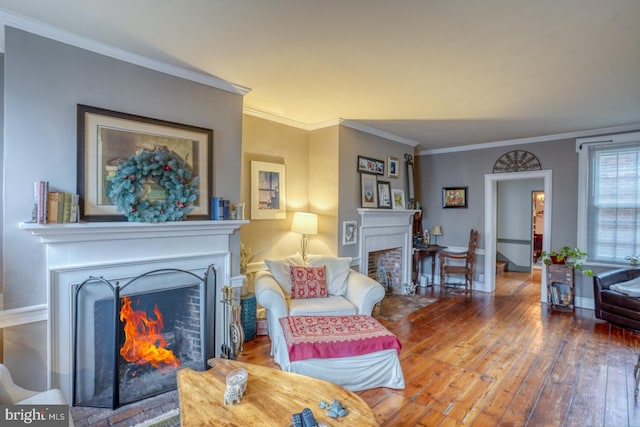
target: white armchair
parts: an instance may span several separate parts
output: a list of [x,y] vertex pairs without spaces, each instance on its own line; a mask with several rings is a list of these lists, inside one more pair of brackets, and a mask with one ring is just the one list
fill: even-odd
[[371,315],[374,305],[384,298],[385,290],[381,285],[372,279],[350,268],[350,258],[341,258],[309,255],[307,266],[327,265],[328,297],[291,299],[291,281],[288,268],[293,265],[305,265],[301,257],[290,257],[284,260],[274,261],[264,260],[270,270],[256,273],[254,283],[257,302],[266,308],[268,331],[271,342],[271,353],[277,361],[282,360],[276,352],[286,350],[286,345],[280,345],[285,339],[279,319],[284,317],[298,315],[351,315],[360,314]]
[[[56,404],[69,405],[61,390],[57,389],[51,389],[41,392],[25,389],[15,384],[8,369],[2,364],[0,364],[0,404],[7,405],[15,404],[22,405],[37,405]],[[73,420],[69,410],[69,426],[74,426]]]

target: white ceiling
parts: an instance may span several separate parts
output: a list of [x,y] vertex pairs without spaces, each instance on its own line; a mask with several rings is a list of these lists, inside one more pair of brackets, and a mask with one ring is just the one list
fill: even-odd
[[251,89],[244,97],[247,108],[311,126],[340,118],[417,142],[420,150],[558,135],[569,136],[590,134],[593,129],[610,128],[626,129],[640,123],[640,1],[634,0],[277,0],[0,0],[0,8],[123,50],[218,77]]

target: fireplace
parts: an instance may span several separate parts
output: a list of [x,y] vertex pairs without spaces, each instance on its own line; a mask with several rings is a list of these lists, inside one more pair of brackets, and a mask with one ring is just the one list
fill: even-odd
[[176,373],[179,368],[188,367],[198,370],[205,369],[205,336],[206,306],[201,303],[206,300],[206,281],[215,281],[215,269],[211,265],[204,279],[190,272],[177,269],[165,269],[152,271],[132,279],[123,285],[109,282],[103,278],[91,277],[74,287],[75,332],[74,339],[74,406],[89,406],[115,409],[120,406],[150,397],[176,388]]
[[[76,287],[90,277],[101,278],[113,285],[125,283],[148,272],[168,268],[181,269],[204,279],[208,266],[215,266],[216,280],[205,283],[204,299],[200,303],[204,310],[204,360],[220,356],[224,338],[222,300],[224,286],[242,287],[242,276],[230,277],[231,263],[230,237],[246,220],[223,221],[184,221],[160,223],[144,223],[122,222],[38,225],[29,223],[20,224],[21,228],[40,238],[46,249],[46,279],[48,299],[47,344],[48,388],[60,388],[69,402],[75,401],[74,394],[78,392],[78,401],[94,399],[95,378],[86,373],[90,369],[94,369],[97,357],[88,351],[81,357],[79,371],[85,376],[82,388],[75,391],[74,370],[74,338],[75,334],[74,301]],[[112,294],[102,290],[105,286],[91,285],[90,303],[81,316],[95,316],[99,309],[99,300],[113,298]],[[123,291],[124,295],[141,295],[156,289],[156,285],[132,285]],[[82,321],[80,326],[89,337],[85,347],[91,347],[96,332]],[[164,286],[160,289],[189,287],[189,282]],[[146,308],[147,316],[155,317],[153,310]],[[163,311],[166,333],[169,321]],[[171,340],[175,331],[164,335]],[[111,356],[111,361],[115,362],[115,356]],[[157,298],[151,295],[144,298]]]
[[[412,229],[414,210],[398,210],[368,209],[362,208],[358,210],[360,217],[360,266],[359,271],[365,275],[369,275],[369,266],[370,254],[389,251],[392,253],[393,261],[392,283],[396,286],[396,292],[404,293],[404,284],[409,284],[411,280],[412,256]],[[386,281],[386,270],[382,279]],[[387,282],[380,282],[384,285]]]
[[404,293],[404,289],[402,285],[402,248],[396,248],[373,251],[368,252],[367,268],[368,276],[377,281],[385,287],[387,293]]

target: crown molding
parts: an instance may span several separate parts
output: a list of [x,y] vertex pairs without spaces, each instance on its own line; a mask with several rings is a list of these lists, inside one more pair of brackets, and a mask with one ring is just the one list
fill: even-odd
[[308,124],[291,119],[254,109],[250,107],[244,107],[243,112],[244,114],[252,116],[273,122],[309,131],[312,130]]
[[335,119],[311,124],[302,122],[254,109],[250,107],[244,107],[243,112],[244,114],[285,125],[309,131],[320,129],[332,126],[336,126],[341,123],[340,119]]
[[310,131],[321,129],[333,126],[341,125],[374,135],[396,142],[414,147],[418,145],[418,142],[387,132],[362,124],[352,120],[340,119],[336,119],[310,124],[297,121],[250,108],[246,106],[243,110],[244,114],[250,115],[256,117],[282,124]]
[[419,143],[419,142],[384,131],[363,124],[353,120],[341,119],[341,124],[347,127],[358,130],[387,139],[406,145],[413,147],[416,147]]
[[0,8],[0,50],[3,54],[5,50],[5,27],[11,27],[76,47],[159,72],[192,81],[239,95],[245,96],[251,89],[237,84],[231,83],[220,78],[153,59],[104,44],[96,41],[26,17],[5,10]]
[[571,132],[542,136],[492,142],[462,146],[451,147],[427,150],[423,150],[417,153],[418,156],[460,152],[469,151],[508,146],[537,143],[565,139],[581,138],[607,134],[628,132],[640,130],[640,123],[637,124],[625,125],[581,131]]

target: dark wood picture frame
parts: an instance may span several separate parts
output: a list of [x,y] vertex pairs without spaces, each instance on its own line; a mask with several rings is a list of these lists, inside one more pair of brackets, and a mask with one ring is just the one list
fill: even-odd
[[382,181],[378,180],[377,182],[378,204],[378,208],[388,209],[392,209],[392,197],[391,186],[390,182],[386,181]]
[[125,216],[119,213],[109,197],[109,179],[115,174],[118,162],[134,155],[141,149],[153,149],[159,146],[166,147],[180,156],[193,171],[193,176],[199,176],[199,195],[193,204],[194,210],[188,215],[187,220],[202,220],[211,219],[211,212],[213,152],[213,130],[79,104],[77,108],[77,192],[79,196],[80,221],[126,221]]
[[443,208],[467,208],[468,187],[443,187],[442,192],[442,202]]
[[384,160],[380,160],[358,155],[358,159],[357,168],[358,172],[367,173],[378,175],[385,175],[385,164]]

